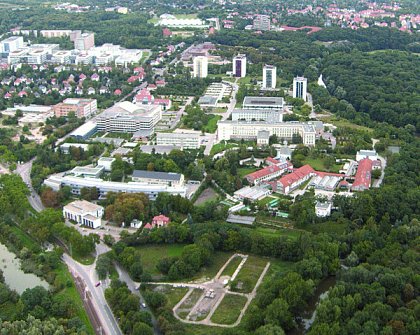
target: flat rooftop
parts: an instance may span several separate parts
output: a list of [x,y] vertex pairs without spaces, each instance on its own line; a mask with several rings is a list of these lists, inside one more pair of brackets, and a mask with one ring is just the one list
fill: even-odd
[[253,105],[257,106],[262,105],[266,106],[275,105],[283,105],[283,98],[281,97],[262,97],[246,96],[243,101],[243,105]]

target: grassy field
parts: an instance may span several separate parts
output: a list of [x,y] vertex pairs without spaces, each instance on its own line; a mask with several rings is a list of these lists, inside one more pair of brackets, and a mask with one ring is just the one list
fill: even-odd
[[339,127],[343,127],[365,131],[370,132],[374,131],[372,130],[374,129],[359,125],[353,123],[348,120],[339,117],[333,116],[327,118],[323,118],[322,121],[325,123],[331,123],[336,126]]
[[186,318],[190,311],[195,305],[203,294],[203,290],[199,289],[193,289],[193,291],[190,295],[181,305],[177,311],[178,316],[184,319]]
[[181,244],[164,244],[160,245],[146,245],[137,248],[141,253],[141,261],[143,265],[144,271],[149,273],[153,276],[160,276],[161,274],[156,267],[160,259],[167,257],[171,257],[180,256],[182,252],[182,250],[185,245]]
[[202,267],[198,273],[194,275],[191,279],[194,280],[202,279],[206,278],[206,280],[209,280],[213,278],[224,264],[230,257],[232,253],[217,251],[213,253],[212,259],[212,263],[208,266]]
[[247,301],[247,297],[236,295],[230,294],[226,294],[220,304],[211,318],[211,321],[221,324],[233,324],[238,318],[242,309]]
[[244,293],[250,293],[254,288],[263,270],[267,263],[266,259],[256,256],[250,255],[239,272],[237,278],[236,276],[235,282],[242,282],[242,289],[236,288],[235,291]]
[[163,286],[150,285],[151,288],[155,291],[157,291],[164,294],[168,300],[166,306],[170,308],[171,309],[183,298],[188,291],[188,288],[175,288],[169,285]]
[[229,276],[231,277],[241,262],[242,261],[242,257],[236,256],[231,260],[222,273],[222,276]]
[[127,140],[130,140],[132,138],[133,134],[129,133],[123,133],[113,132],[109,132],[111,133],[107,133],[106,138],[119,138]]
[[217,122],[223,117],[219,115],[213,115],[213,117],[212,117],[204,128],[204,131],[208,133],[215,133],[217,129]]
[[242,167],[237,169],[238,176],[241,178],[243,178],[248,174],[249,174],[258,170],[256,167]]
[[208,187],[201,193],[195,202],[194,205],[198,206],[201,205],[205,204],[206,202],[213,201],[218,199],[218,195],[214,189],[209,187]]
[[325,171],[331,172],[338,173],[341,168],[342,168],[343,164],[335,164],[330,167],[329,171],[328,171],[326,167],[325,168],[324,160],[320,159],[317,159],[307,158],[304,160],[304,164],[308,164],[313,168],[318,171]]
[[221,142],[219,143],[214,145],[211,150],[210,153],[210,155],[214,155],[223,151],[229,149],[233,148],[238,147],[238,144],[234,143],[227,143]]
[[88,334],[93,334],[95,333],[84,308],[83,303],[79,294],[76,288],[72,278],[67,268],[64,264],[60,264],[60,267],[55,270],[56,276],[55,283],[59,286],[63,287],[63,289],[55,295],[58,301],[64,301],[69,302],[73,305],[75,309],[75,313],[80,319],[86,327],[88,331]]

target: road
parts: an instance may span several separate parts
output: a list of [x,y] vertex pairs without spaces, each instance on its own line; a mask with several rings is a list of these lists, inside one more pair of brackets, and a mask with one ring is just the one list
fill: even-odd
[[30,195],[28,197],[29,202],[32,207],[38,212],[42,211],[45,208],[42,203],[41,199],[36,191],[33,189],[30,176],[33,163],[35,159],[34,157],[33,159],[23,164],[18,164],[16,170],[13,172],[21,176],[22,179],[28,187],[30,191]]
[[[134,294],[140,298],[140,303],[141,305],[145,304],[145,300],[138,289],[139,285],[139,284],[134,282],[125,270],[121,268],[118,264],[115,264],[115,267],[119,275],[119,277],[120,281],[125,282],[130,291]],[[147,307],[146,308],[142,308],[143,311],[146,311],[150,313],[152,318],[152,322],[154,330],[154,334],[156,335],[160,335],[162,334],[158,326],[157,320],[156,319],[152,311]]]
[[104,288],[101,286],[95,288],[95,284],[97,281],[95,277],[95,270],[94,265],[86,266],[82,265],[74,260],[67,254],[63,254],[63,259],[69,268],[72,273],[81,278],[86,286],[86,291],[90,293],[92,297],[92,303],[97,314],[100,320],[103,327],[104,334],[115,335],[121,335],[123,334],[120,329],[117,322],[110,309],[104,295]]

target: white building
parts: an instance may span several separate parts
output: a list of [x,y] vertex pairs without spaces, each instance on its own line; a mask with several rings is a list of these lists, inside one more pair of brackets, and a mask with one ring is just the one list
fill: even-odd
[[282,110],[278,109],[234,109],[231,114],[232,118],[232,121],[256,121],[277,122],[282,122],[283,118]]
[[307,79],[303,77],[295,77],[293,80],[293,98],[300,98],[304,100],[305,101],[307,101]]
[[106,171],[111,171],[111,169],[112,163],[117,159],[110,157],[102,157],[98,159],[97,166],[101,166],[105,168],[103,169]]
[[358,162],[363,159],[366,158],[371,159],[369,160],[374,161],[378,160],[378,156],[376,150],[361,150],[357,152],[356,157],[356,161]]
[[84,225],[91,228],[95,229],[101,226],[101,219],[104,213],[104,207],[89,202],[84,200],[77,200],[70,203],[63,207],[63,217],[68,220],[74,221],[81,225]]
[[51,58],[51,60],[53,63],[62,64],[68,64],[71,62],[71,58],[72,54],[71,51],[65,50],[61,50],[54,52]]
[[107,181],[97,178],[88,178],[59,174],[52,175],[44,181],[44,185],[49,187],[56,191],[60,190],[62,186],[70,186],[73,195],[80,195],[81,188],[90,187],[97,187],[101,199],[105,198],[108,192],[141,193],[145,193],[149,198],[151,200],[155,200],[159,193],[164,192],[174,195],[180,195],[185,198],[187,193],[187,188],[183,186],[152,185],[150,184],[134,182],[127,182],[129,183]]
[[145,183],[152,185],[157,185],[178,186],[184,186],[184,175],[178,173],[166,172],[149,171],[141,170],[134,170],[132,175],[132,179],[134,182]]
[[206,78],[208,74],[208,58],[205,56],[198,56],[193,59],[193,76],[197,78]]
[[87,151],[89,146],[88,144],[78,143],[65,143],[59,146],[59,147],[61,151],[65,154],[69,154],[70,152],[70,148],[79,148],[85,150],[83,151]]
[[8,54],[11,52],[15,51],[24,47],[24,41],[22,36],[12,36],[0,42],[0,53],[3,53]]
[[331,215],[332,205],[331,203],[327,202],[326,203],[316,202],[315,207],[315,213],[317,217],[327,217]]
[[284,102],[283,98],[281,97],[269,97],[249,96],[245,96],[243,102],[243,109],[268,109],[283,110]]
[[236,77],[244,77],[246,76],[247,60],[246,55],[242,54],[239,54],[233,58],[233,76]]
[[263,70],[263,83],[262,87],[265,89],[275,89],[276,87],[276,78],[277,80],[276,66],[270,65],[264,65]]
[[97,125],[99,131],[115,132],[132,133],[136,133],[136,136],[141,137],[150,137],[154,132],[155,125],[162,119],[162,106],[158,105],[136,105],[130,102],[125,101],[116,104],[106,110],[97,117]]
[[265,122],[251,122],[231,121],[227,120],[218,122],[217,138],[220,142],[222,140],[239,139],[256,140],[259,131],[264,130],[269,131],[270,135],[275,135],[281,139],[291,140],[294,134],[298,134],[302,137],[303,143],[308,146],[314,146],[315,144],[316,132],[314,126],[308,123],[290,122],[267,123]]
[[40,33],[41,36],[47,38],[53,38],[68,37],[72,34],[72,30],[41,30]]
[[76,166],[71,170],[67,173],[78,177],[99,178],[105,170],[106,169],[102,166],[93,167],[81,166]]
[[271,23],[270,16],[266,15],[257,14],[254,19],[253,22],[253,28],[254,30],[263,31],[269,31],[270,29]]
[[170,145],[175,147],[179,147],[183,149],[198,149],[200,146],[200,136],[198,132],[190,133],[179,133],[176,132],[172,133],[157,133],[156,140],[156,144],[160,146],[165,145]]

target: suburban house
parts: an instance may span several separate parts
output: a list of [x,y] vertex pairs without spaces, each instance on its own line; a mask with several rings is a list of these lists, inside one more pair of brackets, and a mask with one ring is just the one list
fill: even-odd
[[144,229],[148,229],[157,228],[163,227],[168,225],[170,221],[170,219],[164,215],[160,215],[153,217],[153,218],[151,223],[147,223],[144,227]]
[[101,226],[101,219],[104,213],[104,209],[103,207],[84,200],[77,200],[70,203],[63,207],[63,218],[74,221],[82,225],[95,229]]
[[331,215],[332,204],[329,202],[322,203],[320,202],[316,202],[315,207],[315,213],[317,217],[327,217]]

